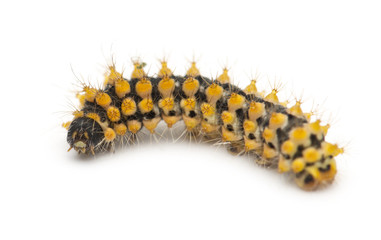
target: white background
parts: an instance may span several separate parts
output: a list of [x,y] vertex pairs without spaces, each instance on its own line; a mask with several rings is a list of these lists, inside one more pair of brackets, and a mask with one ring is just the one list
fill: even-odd
[[[16,1],[0,4],[0,47],[1,109],[0,212],[0,239],[317,239],[380,239],[381,198],[380,193],[380,95],[381,67],[380,7],[376,1],[195,1],[61,1]],[[305,110],[309,111],[313,105],[321,117],[332,125],[328,139],[346,147],[346,153],[338,158],[338,175],[333,185],[317,192],[303,192],[292,181],[274,171],[256,166],[251,158],[231,156],[222,148],[200,144],[145,143],[89,159],[78,157],[74,151],[67,153],[66,132],[59,124],[70,119],[77,81],[74,75],[96,84],[102,82],[104,67],[113,54],[119,69],[131,70],[131,57],[140,56],[148,63],[147,70],[154,75],[158,67],[158,58],[169,55],[169,65],[178,74],[183,74],[193,56],[199,59],[198,65],[204,75],[214,77],[224,65],[231,67],[231,75],[236,83],[243,87],[248,84],[251,76],[259,72],[258,88],[269,91],[270,83],[281,82],[283,87],[279,97],[293,101],[295,97],[303,97]]]

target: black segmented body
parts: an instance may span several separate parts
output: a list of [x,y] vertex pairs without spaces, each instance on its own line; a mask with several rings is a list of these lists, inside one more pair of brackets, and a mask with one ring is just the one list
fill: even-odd
[[[151,126],[155,119],[173,119],[167,122],[169,127],[178,120],[183,119],[187,127],[187,131],[200,134],[205,137],[219,137],[222,141],[230,143],[230,150],[237,153],[254,153],[258,157],[257,162],[266,165],[277,165],[280,172],[291,172],[296,177],[298,185],[306,189],[312,189],[321,183],[331,181],[336,173],[335,163],[333,157],[342,151],[337,146],[325,142],[326,129],[320,125],[320,121],[312,122],[301,112],[299,103],[289,109],[278,102],[275,90],[265,97],[256,91],[255,82],[253,82],[244,90],[230,83],[226,68],[223,74],[216,80],[209,79],[198,74],[193,65],[186,76],[175,76],[169,71],[154,77],[147,77],[139,66],[135,64],[135,69],[131,80],[125,79],[111,65],[109,74],[106,78],[107,82],[103,90],[84,88],[84,94],[80,95],[82,106],[80,111],[76,112],[75,117],[68,129],[67,142],[80,153],[94,153],[106,150],[113,145],[116,140],[129,132],[135,135],[143,126]],[[132,99],[136,106],[135,112],[128,115],[123,107],[123,101],[128,98]],[[170,79],[174,84],[168,94],[160,83],[166,82],[170,85]],[[111,101],[103,103],[99,93],[104,93],[110,97]],[[119,110],[119,115],[109,115],[110,106]],[[125,93],[119,88],[121,82],[129,84]],[[166,99],[172,104],[167,108],[159,104]],[[186,101],[194,99],[195,105],[184,106]],[[144,101],[152,102],[152,105],[143,105]],[[121,125],[126,132],[118,130]],[[156,125],[153,125],[152,133]],[[262,112],[261,106],[265,107]]]

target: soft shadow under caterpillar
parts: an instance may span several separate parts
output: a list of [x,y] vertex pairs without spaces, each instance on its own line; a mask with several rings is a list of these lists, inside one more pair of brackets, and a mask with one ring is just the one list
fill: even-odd
[[326,142],[325,138],[329,125],[322,125],[320,120],[310,121],[311,115],[302,112],[299,100],[290,109],[284,104],[279,102],[276,89],[267,95],[257,92],[255,79],[244,89],[231,84],[227,68],[215,81],[202,76],[193,61],[185,76],[175,76],[168,67],[166,61],[161,62],[162,66],[156,77],[148,77],[144,70],[145,63],[134,61],[134,68],[130,80],[123,77],[121,73],[117,72],[114,64],[110,65],[105,78],[104,89],[98,89],[84,84],[82,91],[76,95],[80,101],[80,110],[73,112],[74,119],[62,125],[68,129],[67,140],[70,146],[69,150],[73,148],[79,153],[86,154],[94,154],[98,152],[111,150],[116,142],[127,134],[134,136],[144,127],[154,134],[158,123],[163,119],[170,129],[176,122],[183,120],[188,132],[209,139],[218,139],[227,143],[231,152],[240,153],[254,153],[258,164],[268,166],[277,166],[280,173],[286,172],[294,177],[298,186],[306,190],[315,189],[319,186],[333,181],[337,171],[334,157],[344,151],[336,145]]

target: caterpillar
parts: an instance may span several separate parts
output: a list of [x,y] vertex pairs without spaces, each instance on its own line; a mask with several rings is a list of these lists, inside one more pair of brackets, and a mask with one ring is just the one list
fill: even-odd
[[278,172],[290,174],[300,188],[307,190],[314,190],[333,181],[337,172],[335,157],[343,152],[343,148],[324,140],[330,124],[322,125],[321,119],[311,120],[311,113],[303,113],[300,100],[288,109],[287,104],[279,101],[276,87],[268,94],[257,91],[256,80],[252,80],[246,88],[242,89],[231,83],[227,68],[214,80],[201,75],[194,60],[184,76],[174,75],[166,60],[161,60],[161,68],[155,76],[148,76],[144,70],[146,63],[136,59],[130,79],[125,78],[122,73],[116,71],[115,64],[110,64],[105,74],[104,87],[99,89],[84,83],[77,95],[80,103],[79,109],[73,112],[74,117],[72,121],[62,124],[68,130],[67,141],[70,146],[69,151],[74,148],[79,154],[94,155],[100,152],[112,151],[116,143],[123,142],[127,135],[132,140],[145,127],[152,135],[162,119],[170,129],[181,120],[185,123],[187,133],[207,139],[217,139],[227,144],[229,152],[237,154],[252,154],[259,165],[278,168]]

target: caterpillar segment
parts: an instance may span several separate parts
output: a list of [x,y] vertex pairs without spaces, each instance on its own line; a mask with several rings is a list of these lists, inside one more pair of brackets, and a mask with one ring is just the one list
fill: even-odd
[[77,96],[80,102],[80,110],[73,112],[74,119],[62,125],[68,130],[67,138],[70,148],[81,154],[95,154],[100,152],[113,150],[116,142],[129,136],[136,136],[144,126],[152,135],[162,119],[170,129],[179,121],[183,120],[188,133],[200,136],[206,139],[217,139],[227,145],[230,152],[237,155],[246,154],[254,155],[258,164],[265,166],[277,167],[280,173],[286,173],[293,177],[298,186],[305,190],[314,190],[319,186],[332,182],[337,172],[335,158],[344,151],[336,144],[331,144],[324,140],[330,125],[322,125],[320,120],[310,121],[310,115],[302,112],[301,101],[296,101],[295,105],[287,108],[285,103],[280,103],[275,88],[268,95],[258,92],[255,79],[243,90],[231,83],[227,68],[223,68],[223,73],[214,80],[201,76],[195,62],[192,62],[185,76],[175,76],[165,61],[161,61],[162,66],[156,77],[149,77],[144,71],[145,62],[133,61],[134,69],[130,79],[124,78],[122,73],[117,72],[114,65],[110,66],[105,75],[104,88],[99,90],[86,85]]

